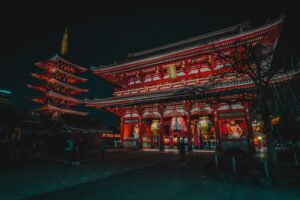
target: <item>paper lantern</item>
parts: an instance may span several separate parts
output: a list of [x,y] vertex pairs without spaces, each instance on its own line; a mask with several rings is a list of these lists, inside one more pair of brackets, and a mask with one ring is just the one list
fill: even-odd
[[186,131],[185,122],[183,118],[181,117],[173,117],[171,120],[171,128],[173,132],[182,132]]

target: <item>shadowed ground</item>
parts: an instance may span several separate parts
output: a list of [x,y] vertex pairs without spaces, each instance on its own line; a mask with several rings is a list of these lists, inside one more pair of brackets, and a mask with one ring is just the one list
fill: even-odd
[[[206,164],[212,161],[214,155],[210,153],[198,153],[192,154],[187,157],[187,167],[183,170],[179,164],[178,154],[172,153],[148,152],[135,152],[131,153],[121,153],[107,158],[103,163],[99,162],[86,164],[76,167],[72,167],[56,164],[53,166],[45,166],[48,171],[57,171],[59,167],[66,174],[60,174],[60,180],[70,180],[72,176],[74,184],[59,188],[59,187],[46,191],[46,190],[24,195],[28,199],[41,199],[45,200],[52,199],[82,199],[86,200],[93,199],[193,199],[299,199],[300,191],[295,188],[287,188],[264,187],[247,184],[243,184],[226,181],[222,181],[206,177],[204,172]],[[79,182],[85,170],[86,175],[92,173],[100,175],[94,179],[87,176],[87,181]],[[16,182],[17,187],[11,188],[11,192],[19,192],[19,199],[23,190],[18,187],[22,187],[21,183]],[[54,184],[58,177],[54,177],[52,181]],[[34,183],[38,178],[39,177],[33,177]],[[15,199],[7,195],[8,199]],[[32,183],[31,187],[35,186]],[[106,175],[102,174],[106,172]]]

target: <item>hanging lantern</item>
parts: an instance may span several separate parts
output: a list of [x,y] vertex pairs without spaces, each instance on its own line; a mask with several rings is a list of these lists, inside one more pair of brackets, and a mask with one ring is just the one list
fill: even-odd
[[203,131],[208,131],[212,126],[212,122],[210,121],[208,116],[201,116],[199,119],[198,127]]
[[210,130],[212,126],[212,122],[210,121],[208,116],[201,116],[199,119],[198,127],[201,131],[201,132],[206,139],[208,139],[208,131]]
[[160,121],[158,120],[152,120],[151,126],[151,130],[155,136],[159,135],[160,127]]
[[174,117],[173,119],[172,117],[171,124],[171,128],[173,132],[182,132],[186,131],[186,128],[184,120],[182,117]]
[[271,120],[272,127],[273,126],[278,125],[280,120],[280,116],[273,116]]

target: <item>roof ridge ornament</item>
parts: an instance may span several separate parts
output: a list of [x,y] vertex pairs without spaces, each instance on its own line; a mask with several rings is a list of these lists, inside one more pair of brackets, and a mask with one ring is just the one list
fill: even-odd
[[60,54],[63,56],[65,56],[67,54],[68,50],[68,28],[66,27],[64,32],[63,35],[62,41],[61,44]]

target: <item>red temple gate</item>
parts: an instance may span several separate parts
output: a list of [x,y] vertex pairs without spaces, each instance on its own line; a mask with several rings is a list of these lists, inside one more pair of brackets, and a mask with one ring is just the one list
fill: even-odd
[[[258,43],[271,45],[275,48],[280,35],[283,19],[282,17],[274,21],[255,28],[248,28],[243,23],[226,29],[140,52],[131,53],[127,59],[113,65],[91,68],[94,74],[101,78],[109,81],[117,86],[112,98],[89,100],[85,101],[88,106],[111,111],[121,117],[121,144],[125,147],[155,148],[159,145],[161,151],[166,147],[173,148],[181,137],[186,137],[189,148],[215,148],[219,150],[234,147],[238,147],[248,151],[253,142],[250,124],[250,112],[252,103],[255,98],[255,85],[247,75],[237,73],[226,60],[218,58],[218,52],[230,54],[237,43],[239,49],[243,45],[254,45]],[[275,84],[293,77],[291,72],[272,78],[272,83]],[[172,119],[181,119],[182,129],[173,131],[172,127]],[[156,124],[151,126],[154,119]],[[202,122],[199,121],[202,116]]]

